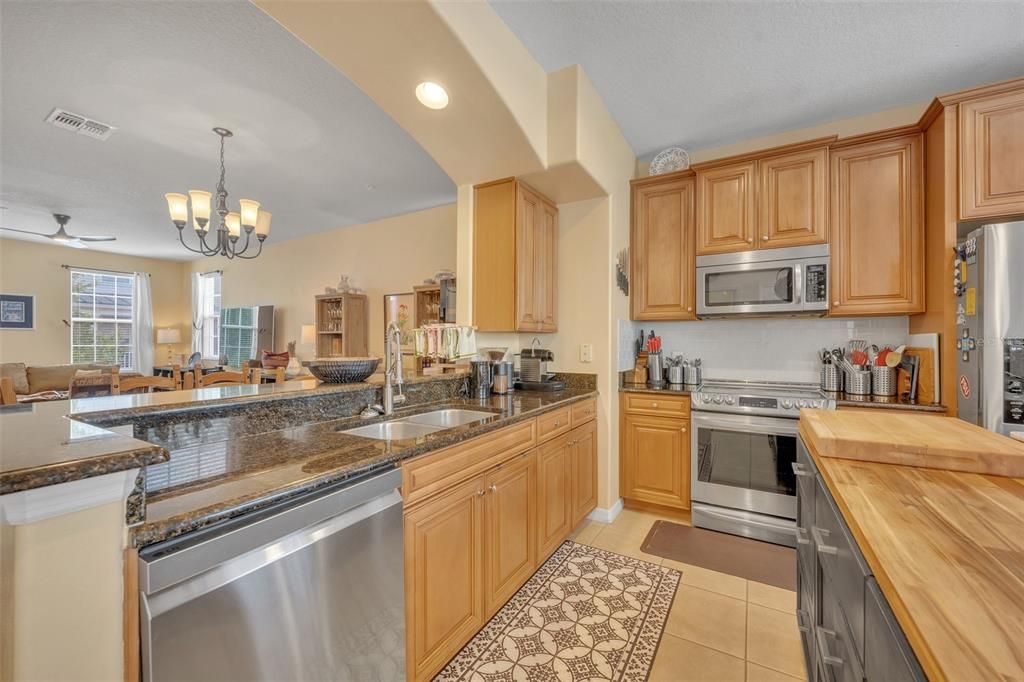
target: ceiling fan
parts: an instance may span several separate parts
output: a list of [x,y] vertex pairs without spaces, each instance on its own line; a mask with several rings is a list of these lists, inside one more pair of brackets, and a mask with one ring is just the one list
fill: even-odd
[[61,244],[75,248],[88,248],[85,242],[104,242],[117,240],[115,236],[111,236],[95,235],[91,236],[79,236],[68,234],[65,229],[66,226],[70,220],[70,216],[63,214],[52,214],[59,227],[57,231],[52,234],[44,234],[0,226],[0,229],[43,237],[50,239]]

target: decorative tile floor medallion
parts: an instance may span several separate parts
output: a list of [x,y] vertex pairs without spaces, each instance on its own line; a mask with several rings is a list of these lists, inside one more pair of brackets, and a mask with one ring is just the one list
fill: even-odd
[[586,680],[644,681],[648,676],[682,575],[678,571],[567,540],[508,602],[435,678],[443,682],[532,682],[539,681],[580,682]]

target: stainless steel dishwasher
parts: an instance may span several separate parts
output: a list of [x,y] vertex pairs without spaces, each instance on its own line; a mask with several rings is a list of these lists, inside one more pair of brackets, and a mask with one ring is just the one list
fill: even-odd
[[399,470],[393,469],[335,488],[319,491],[231,522],[145,548],[139,558],[140,603],[143,679],[149,682],[200,680],[405,680],[404,647],[403,536]]

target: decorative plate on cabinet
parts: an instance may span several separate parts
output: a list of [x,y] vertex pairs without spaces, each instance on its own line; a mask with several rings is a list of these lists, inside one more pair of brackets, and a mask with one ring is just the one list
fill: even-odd
[[672,147],[659,152],[653,159],[649,167],[649,175],[654,176],[689,168],[690,162],[688,154],[685,150],[679,147]]

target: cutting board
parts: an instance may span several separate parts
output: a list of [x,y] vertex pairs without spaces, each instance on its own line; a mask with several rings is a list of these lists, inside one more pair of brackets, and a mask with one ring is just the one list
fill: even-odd
[[800,417],[800,433],[819,456],[1022,478],[1024,474],[1024,444],[956,418],[938,417],[923,418],[919,415],[893,413],[885,410],[865,411],[852,411],[803,410]]
[[[917,402],[925,405],[935,403],[937,394],[935,382],[936,371],[936,356],[934,350],[930,348],[908,346],[904,351],[904,355],[918,357],[919,361]],[[898,392],[899,396],[909,391],[910,385],[909,372],[899,370]]]

